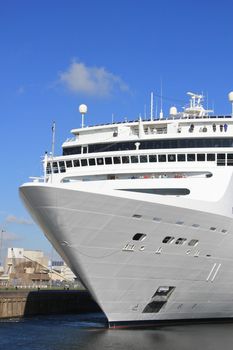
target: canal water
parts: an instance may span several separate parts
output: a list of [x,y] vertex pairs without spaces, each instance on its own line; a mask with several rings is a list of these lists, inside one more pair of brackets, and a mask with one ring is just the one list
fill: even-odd
[[196,349],[207,350],[233,350],[233,323],[167,326],[144,329],[123,329],[111,330],[107,329],[104,316],[100,314],[69,315],[37,317],[20,320],[14,319],[0,322],[0,349],[15,350],[83,350],[150,350],[192,350]]

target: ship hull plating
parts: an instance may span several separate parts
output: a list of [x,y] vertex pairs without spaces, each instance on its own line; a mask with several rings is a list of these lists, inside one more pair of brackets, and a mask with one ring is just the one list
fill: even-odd
[[[180,205],[164,204],[135,198],[120,197],[101,193],[93,193],[82,190],[74,190],[46,184],[25,184],[20,189],[21,197],[31,214],[59,253],[88,289],[107,317],[111,328],[118,324],[157,322],[171,320],[229,318],[233,317],[233,254],[232,219],[225,215],[221,215],[205,210],[186,208]],[[136,233],[144,234],[143,240],[134,240]],[[163,242],[166,237],[175,238],[168,243]],[[179,238],[185,239],[182,244],[176,243]],[[198,244],[191,245],[192,240]]]

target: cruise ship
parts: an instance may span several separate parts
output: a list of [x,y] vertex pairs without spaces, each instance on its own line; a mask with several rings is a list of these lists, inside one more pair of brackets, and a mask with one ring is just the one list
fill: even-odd
[[[19,187],[20,195],[28,211],[57,251],[88,290],[106,315],[110,327],[156,324],[166,321],[190,320],[229,319],[233,317],[233,115],[217,116],[204,108],[203,96],[189,92],[190,104],[179,113],[174,105],[166,118],[161,112],[159,118],[142,119],[85,127],[83,121],[88,108],[81,104],[82,127],[71,130],[72,136],[62,144],[62,155],[46,154],[43,159],[43,175]],[[233,104],[233,91],[228,98]]]

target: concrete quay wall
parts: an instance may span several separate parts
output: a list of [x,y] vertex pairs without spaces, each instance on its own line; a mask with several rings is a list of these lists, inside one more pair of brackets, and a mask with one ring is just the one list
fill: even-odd
[[99,307],[95,302],[87,291],[59,290],[41,290],[37,291],[17,291],[13,292],[9,291],[6,292],[0,291],[0,318],[23,317],[37,315],[73,313],[97,312],[101,311]]

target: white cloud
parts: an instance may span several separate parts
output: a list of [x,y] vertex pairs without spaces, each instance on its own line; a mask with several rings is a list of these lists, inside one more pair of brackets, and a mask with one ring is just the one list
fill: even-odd
[[73,61],[66,71],[60,73],[59,77],[61,82],[70,90],[75,93],[81,93],[96,96],[104,97],[109,95],[115,90],[119,90],[124,92],[129,90],[128,86],[124,82],[121,78],[109,72],[103,67],[87,67],[84,63]]
[[17,218],[17,217],[13,215],[9,215],[7,216],[5,221],[9,223],[16,223],[22,225],[32,225],[33,223],[32,221],[22,218]]

